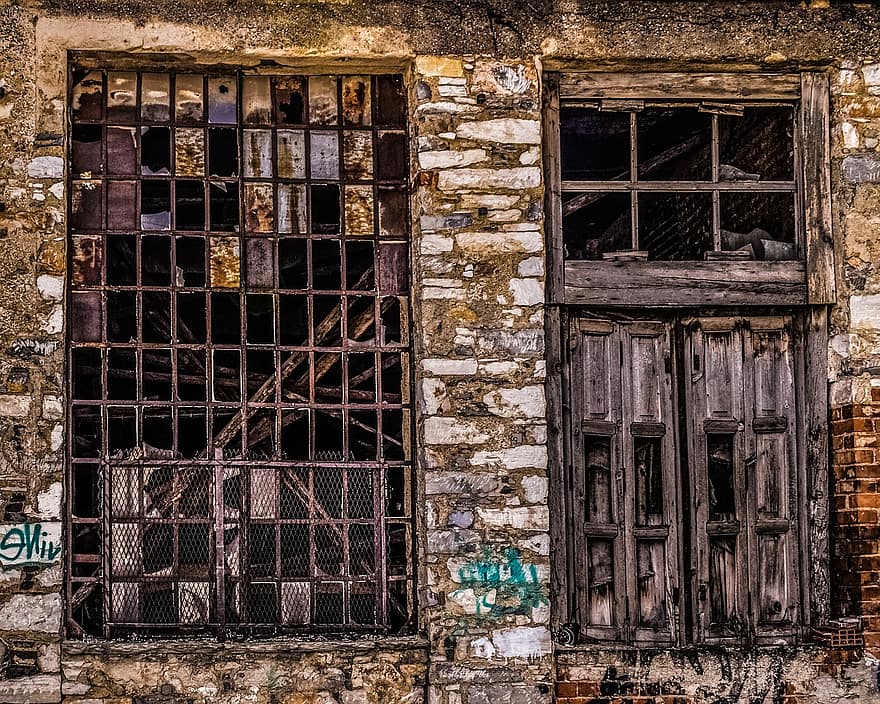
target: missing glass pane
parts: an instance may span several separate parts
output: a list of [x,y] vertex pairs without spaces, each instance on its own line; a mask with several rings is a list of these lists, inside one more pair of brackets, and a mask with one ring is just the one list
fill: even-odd
[[566,259],[601,259],[605,254],[620,253],[624,254],[632,249],[632,212],[630,195],[625,193],[564,193],[562,197],[563,207],[563,234]]
[[648,108],[636,114],[639,180],[676,180],[711,181],[711,151],[712,115],[701,112],[695,107],[670,107]]
[[566,106],[560,110],[561,163],[562,180],[630,180],[630,115],[626,112],[601,112],[595,109]]
[[639,232],[638,241],[639,249],[648,253],[648,260],[703,260],[706,253],[713,250],[712,219],[712,199],[710,194],[658,193],[645,193],[638,195],[639,213]]
[[795,238],[794,193],[722,193],[720,197],[721,205],[721,237],[723,250],[741,253],[747,259],[772,261],[779,260],[793,260],[798,258],[798,250]]

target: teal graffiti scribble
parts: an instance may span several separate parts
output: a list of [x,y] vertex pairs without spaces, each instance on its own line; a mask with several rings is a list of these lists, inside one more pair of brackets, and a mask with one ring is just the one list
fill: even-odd
[[549,600],[538,578],[537,567],[533,564],[524,564],[519,550],[513,547],[506,547],[500,557],[488,548],[484,548],[480,558],[466,564],[459,569],[459,578],[461,585],[458,592],[469,589],[473,591],[476,598],[476,613],[477,617],[496,618],[510,614],[519,614],[530,615],[532,609],[549,604]]
[[48,538],[48,532],[44,531],[41,524],[24,523],[7,529],[6,533],[0,539],[0,566],[4,567],[8,564],[19,566],[29,564],[52,563],[59,557],[62,548]]

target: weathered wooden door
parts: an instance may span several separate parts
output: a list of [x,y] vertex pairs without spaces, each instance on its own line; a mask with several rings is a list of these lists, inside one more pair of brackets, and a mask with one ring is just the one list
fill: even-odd
[[646,320],[621,322],[581,318],[572,322],[570,345],[576,373],[572,375],[572,442],[574,506],[577,527],[573,538],[576,546],[580,612],[584,617],[584,634],[590,638],[668,642],[676,640],[675,616],[679,611],[679,575],[674,406],[672,376],[671,324]]
[[697,640],[768,640],[792,636],[800,617],[798,578],[797,499],[798,433],[796,363],[792,318],[788,316],[699,318],[689,321],[685,328],[689,456],[695,511],[695,564],[698,576],[695,598]]

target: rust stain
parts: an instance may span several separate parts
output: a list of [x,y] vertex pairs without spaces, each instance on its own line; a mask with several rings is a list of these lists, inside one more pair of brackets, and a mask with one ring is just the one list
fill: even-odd
[[371,186],[346,186],[345,191],[345,230],[347,235],[372,235],[374,231],[373,202],[373,192]]
[[246,230],[252,232],[272,232],[274,225],[274,202],[272,184],[246,184],[245,189]]
[[211,285],[215,287],[230,288],[238,288],[240,284],[240,247],[238,237],[212,237],[210,247]]
[[372,178],[373,148],[372,131],[346,131],[343,136],[343,152],[344,170],[346,178],[354,180],[363,180]]
[[342,96],[342,111],[344,124],[351,125],[367,126],[371,124],[371,106],[370,81],[369,77],[351,76],[343,79]]
[[204,157],[205,147],[203,130],[198,128],[180,128],[176,129],[175,147],[176,169],[177,175],[190,176],[203,176],[205,172],[205,161]]

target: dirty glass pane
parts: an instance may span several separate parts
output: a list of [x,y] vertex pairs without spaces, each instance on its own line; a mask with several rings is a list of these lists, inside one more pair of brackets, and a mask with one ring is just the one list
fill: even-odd
[[794,108],[787,106],[761,107],[749,106],[744,108],[742,116],[720,115],[718,119],[720,175],[720,181],[760,181],[793,180],[794,156],[793,144],[794,126]]
[[245,124],[270,124],[272,115],[272,103],[270,89],[270,78],[265,76],[245,76],[242,80],[242,116]]
[[588,619],[590,625],[599,626],[608,626],[614,624],[614,550],[612,541],[603,539],[589,539],[588,544]]
[[564,106],[560,110],[561,167],[563,180],[630,180],[630,114],[626,112],[601,112],[594,108]]
[[367,126],[371,124],[372,110],[371,84],[369,76],[349,76],[342,79],[342,116],[344,125]]
[[210,237],[210,270],[211,274],[210,281],[212,288],[238,288],[240,284],[240,240],[236,237]]
[[631,200],[628,193],[563,193],[562,200],[564,251],[566,259],[577,260],[595,260],[614,254],[623,257],[633,257],[632,248],[632,223]]
[[107,186],[107,229],[112,230],[132,230],[137,228],[137,222],[136,218],[137,212],[136,206],[137,202],[137,184],[133,181],[108,181]]
[[337,98],[337,81],[335,77],[327,76],[310,76],[308,89],[309,97],[309,120],[312,125],[332,125],[337,124],[338,103]]
[[402,181],[407,178],[408,170],[406,137],[403,132],[382,131],[378,133],[378,137],[375,164],[376,178],[383,181]]
[[135,121],[137,116],[137,74],[132,72],[107,72],[107,120],[114,122],[130,123]]
[[244,194],[245,222],[246,230],[250,232],[261,232],[265,233],[272,232],[274,228],[274,205],[273,188],[271,184],[261,184],[246,183]]
[[175,133],[175,171],[178,176],[205,176],[205,134],[203,128],[178,128]]
[[277,209],[277,228],[279,233],[305,234],[308,230],[306,188],[305,184],[278,184],[277,191],[278,202]]
[[649,260],[704,260],[706,252],[713,251],[712,219],[712,203],[711,194],[661,193],[649,193],[643,192],[638,195],[639,207],[639,227],[638,240],[639,250],[647,251]]
[[710,181],[712,176],[711,159],[711,114],[701,112],[695,107],[662,107],[648,108],[636,113],[639,180],[677,180]]
[[275,77],[273,84],[275,103],[275,123],[280,124],[303,124],[305,120],[305,90],[307,78],[300,76]]
[[310,177],[317,180],[335,180],[339,178],[339,136],[337,132],[331,132],[311,131],[310,136]]
[[102,329],[103,325],[102,316],[103,306],[100,292],[88,292],[86,293],[73,293],[71,297],[71,319],[70,324],[71,336],[74,341],[89,342],[94,342],[102,340]]
[[277,142],[277,163],[278,177],[283,178],[304,179],[306,175],[305,144],[305,134],[303,130],[278,130],[276,134]]
[[404,126],[406,119],[405,107],[406,107],[405,90],[401,76],[397,75],[376,76],[376,83],[377,93],[375,110],[376,114],[376,124],[400,127]]
[[102,119],[103,109],[103,71],[86,71],[79,69],[74,71],[71,104],[72,117],[74,121],[96,121]]
[[722,193],[720,197],[721,205],[721,228],[722,250],[738,252],[743,258],[765,261],[792,260],[798,259],[798,249],[795,238],[794,193]]
[[177,74],[175,78],[175,106],[176,120],[178,124],[189,124],[203,121],[204,111],[204,79],[202,75]]
[[734,476],[734,436],[727,434],[708,434],[707,439],[707,463],[709,498],[709,521],[733,521],[737,518]]
[[261,238],[248,238],[246,244],[247,257],[246,262],[246,279],[248,287],[263,288],[273,288],[274,284],[274,273],[275,269],[274,260],[274,242],[270,240]]
[[237,80],[233,75],[224,77],[208,77],[208,122],[214,124],[235,124],[237,120]]
[[170,120],[170,98],[169,75],[161,73],[144,73],[141,77],[141,117],[144,122],[164,122]]
[[74,229],[83,230],[100,230],[103,224],[103,184],[99,181],[79,181],[73,183],[71,189],[71,225]]
[[[382,293],[388,293],[405,294],[409,289],[409,248],[407,243],[397,242],[381,242],[379,246],[379,288]],[[371,287],[373,283],[369,281],[364,282],[365,287]],[[349,247],[357,247],[358,243],[350,243]],[[368,263],[371,258],[367,257]]]
[[272,130],[243,130],[243,158],[244,162],[243,175],[247,177],[271,178],[273,174]]
[[134,175],[137,171],[137,147],[136,130],[132,128],[108,127],[106,136],[107,142],[107,173],[115,175]]
[[72,265],[71,282],[73,287],[98,285],[101,283],[103,266],[104,241],[101,237],[73,236],[71,240],[71,261]]
[[395,238],[407,237],[409,217],[408,204],[405,190],[401,188],[385,187],[378,187],[379,234],[384,237]]

